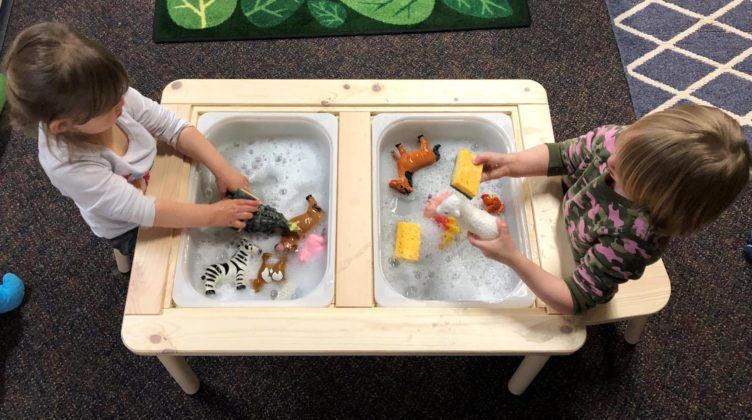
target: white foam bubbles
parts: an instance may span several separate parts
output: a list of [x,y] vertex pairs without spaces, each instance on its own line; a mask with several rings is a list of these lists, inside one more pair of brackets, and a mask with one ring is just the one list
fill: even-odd
[[[477,150],[486,147],[482,139],[469,139],[461,141],[433,136],[430,140],[430,146],[441,144],[441,159],[428,167],[417,171],[413,176],[414,192],[407,196],[398,193],[388,187],[388,180],[396,176],[396,166],[388,151],[382,151],[379,164],[382,177],[379,187],[380,199],[380,262],[386,279],[396,291],[409,298],[419,300],[442,300],[459,301],[466,300],[492,302],[500,300],[509,295],[519,283],[519,279],[509,267],[486,258],[468,242],[465,231],[455,237],[454,243],[444,250],[438,249],[444,233],[434,221],[423,217],[423,209],[429,197],[451,189],[449,185],[457,153],[463,147]],[[419,262],[396,261],[392,258],[397,222],[412,222],[421,224],[422,242]],[[510,187],[505,179],[482,184],[478,196],[485,192],[499,194],[504,198]],[[407,150],[413,150],[418,145],[405,142]],[[479,197],[473,201],[479,204]]]
[[[328,213],[329,197],[329,152],[328,145],[305,138],[291,137],[250,137],[243,139],[226,139],[216,146],[219,151],[231,165],[249,178],[252,191],[266,204],[274,207],[289,219],[304,212],[307,208],[306,195],[313,194],[319,205]],[[319,254],[307,263],[301,263],[296,253],[289,253],[285,281],[265,284],[261,292],[255,294],[251,286],[261,264],[261,255],[254,255],[244,278],[245,290],[236,290],[234,279],[220,279],[216,286],[216,294],[211,298],[224,301],[269,300],[274,295],[276,300],[295,299],[307,295],[321,282],[326,270],[327,259],[324,253]],[[279,235],[249,234],[235,232],[228,228],[189,229],[189,244],[187,250],[187,268],[192,286],[203,295],[204,287],[200,278],[208,265],[228,261],[237,249],[239,239],[245,237],[266,252],[273,252],[274,245],[279,242]],[[198,203],[210,203],[219,199],[214,177],[209,170],[202,166],[198,169]],[[323,219],[311,232],[326,236],[327,219]]]

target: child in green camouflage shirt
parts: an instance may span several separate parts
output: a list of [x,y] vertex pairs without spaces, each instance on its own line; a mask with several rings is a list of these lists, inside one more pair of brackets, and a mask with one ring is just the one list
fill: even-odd
[[687,105],[647,115],[629,126],[602,126],[582,136],[559,143],[546,144],[514,154],[480,153],[474,163],[484,165],[483,180],[510,177],[561,175],[566,191],[562,205],[567,231],[578,268],[569,277],[562,279],[543,270],[518,251],[503,220],[499,219],[499,238],[485,241],[469,233],[469,241],[488,257],[508,265],[517,272],[530,289],[550,307],[563,313],[579,313],[612,299],[620,283],[641,277],[646,266],[658,260],[671,236],[689,232],[714,219],[731,203],[748,182],[750,171],[750,151],[739,123],[718,109],[696,105]]

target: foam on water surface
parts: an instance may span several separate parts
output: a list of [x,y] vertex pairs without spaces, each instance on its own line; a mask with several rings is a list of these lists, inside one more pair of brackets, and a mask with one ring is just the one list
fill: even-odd
[[[406,297],[414,300],[469,301],[496,302],[506,297],[519,285],[519,277],[507,266],[484,257],[481,252],[469,243],[466,230],[456,236],[453,244],[443,250],[438,249],[443,232],[436,222],[423,217],[423,209],[429,197],[451,189],[449,185],[457,152],[464,147],[476,153],[483,151],[502,151],[488,144],[488,139],[445,137],[435,134],[429,137],[430,147],[441,143],[440,160],[428,167],[417,171],[413,177],[414,192],[407,196],[400,194],[388,187],[389,179],[396,177],[396,165],[389,153],[395,144],[401,142],[409,151],[417,147],[417,140],[398,139],[382,145],[379,166],[381,176],[379,188],[380,224],[380,262],[385,277],[394,290]],[[395,260],[393,254],[397,223],[402,221],[420,223],[422,243],[419,262]],[[481,184],[479,192],[472,204],[479,205],[481,193],[499,194],[507,206],[507,211],[516,211],[521,205],[511,191],[510,180],[502,179]],[[510,229],[515,230],[514,222],[509,220]]]
[[[329,212],[329,150],[326,144],[296,137],[258,137],[250,136],[246,138],[225,139],[220,143],[214,142],[218,150],[230,164],[249,178],[252,191],[266,204],[274,207],[289,219],[307,210],[306,196],[311,193],[325,212]],[[222,301],[275,300],[296,299],[305,296],[318,286],[324,276],[327,263],[326,252],[321,252],[306,263],[300,263],[296,253],[288,253],[286,281],[267,283],[259,293],[255,293],[251,286],[261,264],[261,255],[253,255],[244,279],[246,290],[235,290],[234,279],[220,279],[217,284],[216,293],[211,299]],[[203,294],[204,286],[200,278],[206,268],[212,264],[228,261],[237,249],[239,240],[244,237],[266,252],[272,253],[275,244],[279,242],[280,235],[249,234],[226,228],[204,228],[188,230],[187,269],[189,281],[196,290]],[[220,199],[213,174],[202,165],[198,170],[197,203],[211,203]],[[328,239],[326,217],[309,233],[316,233]]]

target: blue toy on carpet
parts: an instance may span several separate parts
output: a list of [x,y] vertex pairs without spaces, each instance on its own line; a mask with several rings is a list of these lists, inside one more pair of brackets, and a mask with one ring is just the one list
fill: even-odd
[[20,278],[10,272],[4,275],[0,284],[0,314],[11,311],[20,306],[23,300],[24,292],[24,285]]
[[745,246],[744,247],[744,252],[746,260],[751,264],[752,264],[752,230],[750,230],[750,234],[747,241]]

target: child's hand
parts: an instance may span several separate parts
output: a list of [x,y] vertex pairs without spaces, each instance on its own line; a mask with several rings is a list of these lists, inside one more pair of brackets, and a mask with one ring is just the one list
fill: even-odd
[[225,199],[210,205],[211,211],[211,219],[210,226],[225,227],[231,227],[242,230],[245,226],[245,221],[252,218],[260,203],[258,201],[237,199]]
[[499,217],[497,224],[499,232],[499,236],[493,239],[487,240],[482,240],[472,233],[468,232],[468,241],[482,252],[484,256],[502,263],[512,266],[513,261],[522,256],[511,237],[507,224]]
[[215,174],[218,191],[219,194],[223,196],[240,188],[250,191],[248,178],[231,166],[227,166],[224,170],[216,174]]
[[483,164],[482,182],[500,178],[506,176],[512,175],[511,166],[513,154],[499,153],[493,153],[487,152],[477,154],[474,159],[473,162],[474,165]]

